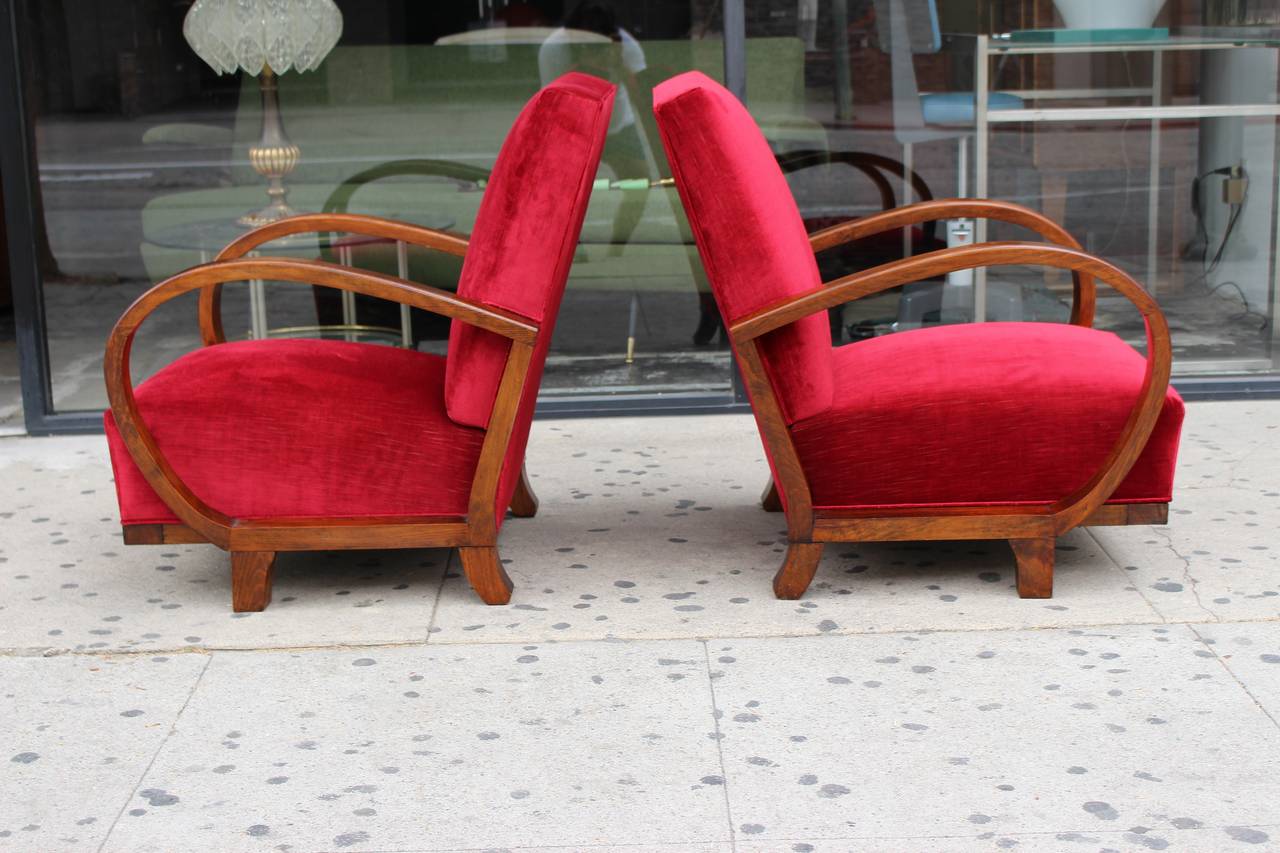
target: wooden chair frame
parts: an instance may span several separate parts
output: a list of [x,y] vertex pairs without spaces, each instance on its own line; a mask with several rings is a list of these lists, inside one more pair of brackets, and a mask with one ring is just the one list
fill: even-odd
[[[330,231],[396,240],[464,256],[468,241],[455,235],[378,217],[346,214],[304,214],[251,230],[226,247],[213,262],[185,270],[149,289],[124,312],[109,336],[104,363],[107,393],[120,436],[148,484],[182,522],[178,524],[123,525],[125,544],[211,543],[231,553],[233,609],[238,612],[263,610],[270,601],[273,564],[277,551],[394,548],[457,547],[467,579],[485,603],[502,605],[510,600],[512,585],[498,558],[496,504],[500,476],[540,325],[525,317],[476,302],[444,290],[386,275],[317,261],[243,257],[263,243],[291,234]],[[130,352],[138,327],[157,307],[185,293],[199,289],[199,324],[204,345],[225,343],[219,302],[223,283],[248,280],[299,282],[366,294],[459,320],[508,338],[510,348],[474,476],[466,516],[385,518],[289,518],[253,520],[230,517],[202,501],[172,468],[138,411],[130,371]],[[516,517],[534,516],[538,505],[523,468],[510,507]]]
[[[812,582],[826,542],[1008,538],[1017,562],[1017,592],[1024,598],[1051,598],[1055,538],[1077,526],[1165,523],[1168,504],[1106,504],[1144,449],[1165,401],[1171,366],[1169,326],[1155,301],[1135,280],[1114,265],[1085,253],[1065,229],[1033,210],[1009,203],[965,198],[918,203],[834,226],[810,235],[815,253],[848,241],[933,219],[982,217],[1021,225],[1048,239],[1048,243],[994,242],[939,250],[887,264],[827,282],[821,288],[780,301],[735,322],[729,330],[763,438],[773,460],[778,479],[767,486],[761,502],[768,511],[784,510],[778,488],[785,498],[789,548],[773,584],[777,598],[798,599]],[[1037,265],[1072,271],[1075,285],[1070,323],[1090,328],[1096,302],[1096,278],[1132,301],[1144,318],[1147,341],[1146,369],[1141,389],[1120,434],[1100,468],[1078,489],[1052,503],[1013,507],[946,507],[891,510],[823,509],[813,507],[808,483],[756,344],[760,337],[814,313],[898,286],[958,270],[1007,265]]]

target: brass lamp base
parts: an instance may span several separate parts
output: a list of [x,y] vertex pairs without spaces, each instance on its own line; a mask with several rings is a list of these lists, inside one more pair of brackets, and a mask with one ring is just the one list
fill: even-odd
[[248,228],[258,227],[293,215],[297,212],[286,203],[287,191],[283,179],[295,169],[301,152],[286,136],[280,112],[276,76],[270,66],[265,65],[259,77],[262,100],[262,135],[259,142],[249,148],[249,161],[256,172],[267,179],[268,205],[259,210],[246,213],[237,220],[238,224]]
[[257,228],[288,217],[296,215],[298,211],[281,202],[270,204],[256,211],[247,212],[236,220],[237,224],[247,228]]

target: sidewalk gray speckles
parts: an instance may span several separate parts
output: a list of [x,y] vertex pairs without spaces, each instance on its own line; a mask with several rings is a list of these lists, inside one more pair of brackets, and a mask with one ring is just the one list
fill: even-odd
[[1152,838],[1188,826],[1222,827],[1280,823],[1280,739],[1276,727],[1185,626],[1125,628],[1019,632],[1015,635],[951,634],[710,642],[713,659],[726,660],[713,675],[722,721],[726,782],[738,831],[766,839],[939,836],[1151,828]]
[[1123,853],[1144,853],[1148,851],[1236,851],[1240,853],[1271,849],[1267,845],[1278,828],[1233,827],[1162,829],[1139,825],[1131,828],[1107,831],[1087,829],[1048,833],[1011,833],[979,832],[971,836],[872,838],[856,837],[814,840],[789,839],[783,842],[766,844],[738,843],[736,853],[897,853],[919,850],[944,850],[948,853],[996,853],[1013,850],[1023,853],[1089,853],[1093,851]]
[[802,601],[775,601],[769,583],[782,557],[782,518],[756,508],[766,469],[752,419],[734,416],[537,422],[527,462],[543,507],[535,519],[509,519],[499,544],[517,588],[510,607],[480,605],[444,550],[283,555],[272,606],[262,614],[231,614],[226,555],[209,546],[123,547],[102,437],[0,440],[0,597],[0,851],[264,851],[625,850],[629,853],[815,853],[920,850],[1255,850],[1280,848],[1280,589],[1275,534],[1280,518],[1280,403],[1191,405],[1171,525],[1076,532],[1060,539],[1054,599],[1019,601],[1012,556],[1003,542],[832,545]]
[[207,655],[187,654],[170,656],[114,658],[103,657],[3,658],[0,666],[0,850],[94,850],[101,843],[172,726],[209,659]]
[[728,841],[722,788],[700,781],[719,772],[702,643],[514,645],[293,653],[219,653],[106,847],[107,851],[172,850],[173,839],[182,837],[184,850],[255,851],[286,845],[295,850],[359,850]]
[[1280,541],[1276,534],[1280,526],[1280,465],[1273,489],[1210,487],[1188,489],[1178,494],[1166,527],[1098,528],[1089,531],[1097,542],[1125,571],[1131,581],[1165,620],[1203,622],[1275,619],[1280,615]]
[[449,550],[362,551],[282,554],[277,563],[270,615],[231,612],[229,557],[211,545],[124,546],[121,536],[113,482],[102,436],[0,440],[0,476],[21,485],[0,498],[0,648],[92,652],[195,648],[256,648],[424,641]]
[[[1193,628],[1209,648],[1276,723],[1280,734],[1280,622],[1209,625],[1197,625]],[[1280,831],[1275,834],[1280,840]]]
[[[522,641],[546,637],[561,639],[818,635],[878,632],[918,629],[998,629],[1160,621],[1148,603],[1087,532],[1075,531],[1059,540],[1054,600],[1019,600],[1014,589],[1014,558],[1004,542],[882,543],[834,544],[828,548],[813,585],[801,601],[779,601],[772,595],[771,580],[781,562],[785,537],[761,524],[758,510],[736,507],[689,522],[654,512],[630,519],[590,512],[507,531],[504,542],[513,559],[507,567],[517,587],[512,606],[496,612],[479,602],[456,571],[445,581],[430,642]],[[643,570],[633,562],[621,567],[609,556],[617,550],[648,555]],[[666,534],[683,541],[672,544]]]

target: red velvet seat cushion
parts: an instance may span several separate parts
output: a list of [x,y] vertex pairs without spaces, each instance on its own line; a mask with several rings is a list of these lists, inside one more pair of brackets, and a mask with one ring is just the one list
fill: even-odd
[[[725,88],[699,72],[687,72],[664,82],[654,89],[654,108],[666,152],[713,292],[727,324],[788,297],[819,288],[819,272],[795,200],[767,142],[743,105]],[[826,316],[812,315],[762,338],[759,350],[788,422],[797,421],[826,409],[832,401],[831,337]]]
[[[888,335],[834,349],[835,398],[831,409],[793,425],[793,439],[810,484],[813,506],[829,508],[1048,503],[1068,495],[1095,473],[1117,438],[1141,387],[1146,359],[1112,334],[1070,325],[1045,323],[989,323],[936,327]],[[1111,501],[1169,502],[1184,406],[1171,387],[1162,413],[1142,455]]]
[[[485,431],[456,424],[446,414],[444,404],[444,358],[385,346],[317,340],[271,340],[220,344],[181,356],[134,391],[143,418],[178,475],[207,504],[234,518],[428,516],[463,516]],[[179,521],[151,489],[127,452],[109,411],[105,418],[123,524],[172,523]]]

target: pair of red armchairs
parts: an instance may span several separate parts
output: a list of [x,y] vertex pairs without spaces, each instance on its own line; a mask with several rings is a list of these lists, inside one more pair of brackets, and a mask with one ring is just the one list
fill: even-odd
[[[513,588],[497,556],[497,536],[506,513],[531,517],[538,507],[523,470],[524,452],[547,349],[609,122],[615,88],[587,75],[570,74],[542,90],[521,113],[503,146],[469,239],[384,219],[340,214],[301,215],[249,232],[208,264],[182,272],[145,293],[121,318],[108,341],[105,368],[111,408],[105,418],[126,544],[209,542],[231,552],[233,609],[262,610],[270,600],[272,568],[277,551],[457,546],[466,577],[485,603],[506,603]],[[778,597],[797,598],[810,583],[827,541],[1007,538],[1014,547],[1021,596],[1051,594],[1054,537],[1080,524],[1161,523],[1166,517],[1182,413],[1182,402],[1168,386],[1170,354],[1167,326],[1152,298],[1118,268],[1082,252],[1064,230],[1023,207],[957,199],[908,206],[809,235],[770,149],[743,107],[722,86],[691,72],[655,89],[655,110],[674,175],[755,411],[773,475],[764,506],[786,513],[790,546],[774,584]],[[834,305],[951,270],[1005,264],[1042,264],[1072,270],[1077,279],[1070,325],[995,323],[911,331],[833,349],[824,314]],[[218,311],[221,284],[244,280],[305,282],[387,299],[453,318],[447,357],[358,343],[314,340],[225,341]],[[280,236],[307,231],[347,232],[401,241],[464,256],[457,294],[380,274],[315,261],[245,258],[254,247]],[[1049,243],[996,243],[932,252],[822,284],[814,252],[877,233],[952,216],[987,216],[1037,230]],[[134,389],[129,378],[129,351],[139,323],[160,304],[198,289],[203,348],[183,356]],[[1091,330],[1096,277],[1134,301],[1148,324],[1146,359],[1112,335]]]

